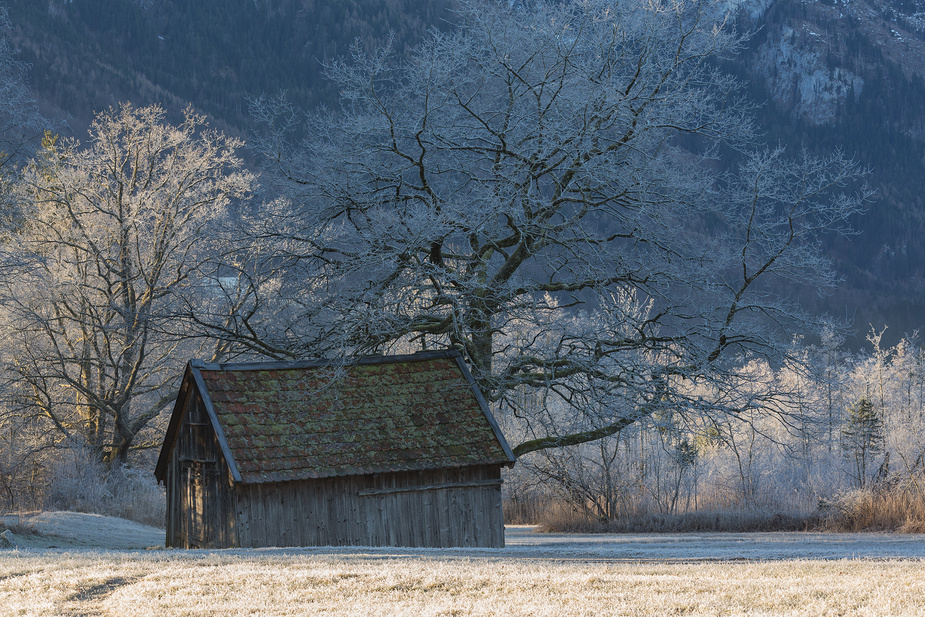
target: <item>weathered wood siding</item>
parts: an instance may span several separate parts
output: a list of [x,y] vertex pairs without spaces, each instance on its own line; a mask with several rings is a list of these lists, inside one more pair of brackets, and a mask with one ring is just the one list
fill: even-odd
[[448,547],[502,547],[504,542],[501,500],[500,465],[488,465],[451,469],[341,477],[285,483],[236,484],[236,533],[241,547],[342,545]]
[[217,439],[201,399],[194,389],[190,388],[181,425],[168,467],[166,486],[167,497],[166,546],[184,548],[222,548],[238,546],[234,523],[234,493],[229,470],[223,459]]

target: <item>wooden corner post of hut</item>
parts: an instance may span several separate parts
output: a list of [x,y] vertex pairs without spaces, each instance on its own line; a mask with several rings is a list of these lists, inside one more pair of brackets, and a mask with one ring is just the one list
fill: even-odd
[[207,364],[193,359],[186,368],[154,474],[167,492],[166,546],[201,548],[350,545],[358,546],[501,547],[504,543],[501,498],[501,469],[516,460],[458,351],[435,351],[409,355],[362,357],[339,363],[327,362]]

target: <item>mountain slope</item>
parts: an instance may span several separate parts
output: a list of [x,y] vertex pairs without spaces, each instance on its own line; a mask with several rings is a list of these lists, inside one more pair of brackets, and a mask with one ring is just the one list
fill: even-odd
[[821,154],[837,147],[861,161],[872,170],[868,181],[877,191],[877,201],[854,224],[861,234],[848,241],[826,237],[823,242],[847,281],[831,298],[806,297],[816,309],[852,319],[859,333],[852,343],[859,344],[871,325],[877,329],[890,325],[889,343],[925,324],[925,134],[925,0],[828,0],[821,2],[748,0],[742,4],[742,26],[755,31],[750,47],[739,60],[754,99],[770,101],[759,115],[770,143],[787,143],[791,149],[805,148]]
[[87,125],[94,113],[128,99],[138,106],[158,102],[174,112],[191,103],[229,128],[241,130],[249,125],[247,97],[286,90],[291,101],[304,108],[335,101],[336,94],[322,77],[324,60],[348,53],[355,40],[368,49],[385,44],[392,33],[398,51],[419,41],[429,27],[441,25],[447,11],[444,1],[382,0],[54,0],[48,2],[10,1],[14,44],[22,50],[22,58],[33,64],[32,87],[48,111],[69,115],[78,128]]
[[[863,233],[851,239],[819,238],[845,277],[845,284],[832,296],[821,298],[812,290],[803,290],[804,301],[814,309],[853,320],[859,335],[850,342],[857,346],[870,326],[891,325],[884,344],[925,325],[925,60],[925,0],[727,0],[737,8],[741,27],[753,33],[749,46],[730,68],[747,82],[748,96],[763,104],[758,115],[768,142],[823,154],[837,147],[869,166],[879,200],[854,224]],[[47,114],[66,116],[79,137],[96,111],[129,100],[138,105],[160,102],[175,116],[189,103],[212,116],[219,128],[242,135],[250,126],[247,97],[284,90],[296,106],[336,105],[336,93],[323,78],[323,61],[347,53],[355,40],[368,50],[387,42],[392,31],[398,53],[417,42],[430,27],[448,27],[454,0],[17,0],[7,0],[14,25],[13,39],[32,68],[32,86]]]

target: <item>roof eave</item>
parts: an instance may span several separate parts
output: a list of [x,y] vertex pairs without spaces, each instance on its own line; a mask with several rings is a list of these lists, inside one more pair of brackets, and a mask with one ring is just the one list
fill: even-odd
[[467,366],[460,352],[456,350],[452,350],[448,354],[455,359],[457,365],[465,378],[483,413],[490,425],[507,458],[507,462],[502,463],[509,467],[513,466],[516,462],[516,458],[511,448],[503,434],[486,401]]
[[418,352],[410,354],[390,355],[373,355],[349,357],[340,359],[320,358],[295,361],[263,361],[228,363],[207,363],[200,360],[193,360],[192,363],[201,370],[228,371],[257,370],[284,370],[327,367],[336,366],[358,366],[376,364],[388,364],[400,362],[420,361],[441,358],[451,358],[462,359],[459,350],[435,350]]
[[226,436],[217,416],[214,406],[203,379],[201,372],[207,365],[200,360],[191,360],[189,364],[192,378],[195,382],[208,415],[221,450],[234,482],[241,482],[242,478],[227,440]]
[[156,478],[159,483],[165,483],[169,461],[176,439],[179,429],[179,424],[181,420],[182,408],[189,394],[191,371],[189,363],[185,370],[181,383],[162,446],[154,472]]

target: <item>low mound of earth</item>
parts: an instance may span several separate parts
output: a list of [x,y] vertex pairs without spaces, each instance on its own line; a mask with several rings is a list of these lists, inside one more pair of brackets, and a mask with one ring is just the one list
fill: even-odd
[[15,548],[73,548],[142,549],[164,546],[165,530],[123,519],[87,513],[53,511],[1,516],[0,521],[0,547]]

